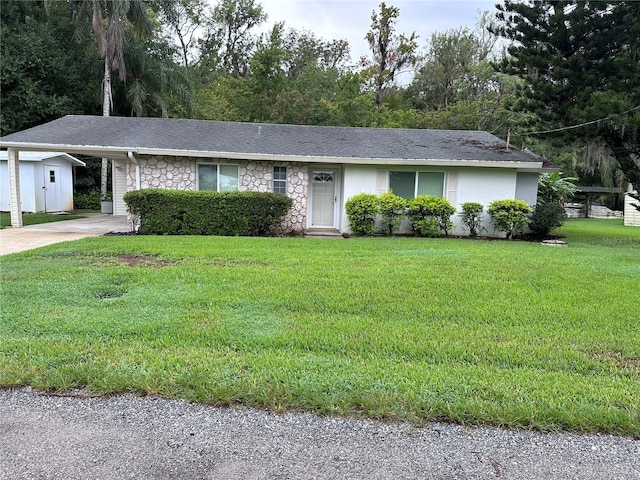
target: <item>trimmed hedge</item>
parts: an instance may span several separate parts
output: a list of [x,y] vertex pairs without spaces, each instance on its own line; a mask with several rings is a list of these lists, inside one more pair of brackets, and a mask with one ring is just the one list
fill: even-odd
[[269,234],[281,224],[283,218],[292,206],[292,200],[285,195],[265,192],[228,192],[190,191],[159,189],[145,189],[125,193],[124,199],[130,213],[138,217],[139,225],[138,233],[152,235],[209,235],[232,236],[260,236]]

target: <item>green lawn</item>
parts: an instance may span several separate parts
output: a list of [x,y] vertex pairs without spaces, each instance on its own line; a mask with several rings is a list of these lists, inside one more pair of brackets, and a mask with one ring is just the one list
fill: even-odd
[[289,409],[421,422],[433,419],[545,430],[598,431],[640,436],[640,229],[622,226],[621,221],[568,220],[559,233],[566,236],[569,248],[546,247],[536,243],[450,239],[382,238],[323,240],[292,238],[150,237],[96,237],[2,257],[2,316],[0,322],[0,386],[29,385],[42,389],[66,389],[83,386],[93,393],[141,392],[222,405],[238,403],[280,411]]
[[[82,215],[63,215],[43,213],[25,213],[22,217],[24,226],[31,225],[54,222],[82,218]],[[10,213],[4,212],[0,212],[0,229],[11,225],[11,220]]]

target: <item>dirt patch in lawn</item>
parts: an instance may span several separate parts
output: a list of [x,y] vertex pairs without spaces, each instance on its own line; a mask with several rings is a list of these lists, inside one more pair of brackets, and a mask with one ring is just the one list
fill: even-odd
[[139,255],[125,254],[121,254],[116,256],[117,259],[131,267],[159,268],[168,266],[172,265],[176,263],[175,261],[163,260],[155,256],[151,255]]
[[49,257],[67,258],[72,257],[81,259],[86,261],[88,266],[99,267],[125,265],[130,267],[153,268],[160,268],[178,264],[177,260],[165,260],[153,255],[120,254],[116,255],[88,255],[76,253],[60,253],[56,252],[55,254],[45,255]]

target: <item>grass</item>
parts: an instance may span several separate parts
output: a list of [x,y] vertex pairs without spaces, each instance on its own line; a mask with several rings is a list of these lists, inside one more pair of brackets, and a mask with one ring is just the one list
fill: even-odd
[[[82,215],[64,215],[44,213],[23,213],[22,218],[24,226],[54,222],[82,218]],[[0,229],[11,225],[11,220],[10,213],[4,212],[0,212]]]
[[434,419],[470,424],[483,424],[544,430],[596,431],[640,436],[640,297],[640,230],[622,226],[620,221],[568,220],[559,234],[566,236],[569,248],[556,248],[528,242],[476,241],[455,239],[375,238],[336,241],[293,238],[151,237],[96,237],[2,257],[2,301],[0,327],[0,385],[64,390],[82,386],[92,393],[136,392],[222,405],[238,403],[276,411],[293,410],[409,421],[419,424]]

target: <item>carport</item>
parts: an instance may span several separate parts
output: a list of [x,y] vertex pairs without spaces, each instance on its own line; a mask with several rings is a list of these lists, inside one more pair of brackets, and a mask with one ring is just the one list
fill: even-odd
[[12,228],[18,228],[23,227],[22,218],[21,191],[20,164],[20,152],[45,152],[49,151],[64,152],[68,154],[75,154],[100,157],[104,157],[113,160],[132,160],[135,164],[135,159],[132,152],[122,148],[112,148],[100,146],[82,145],[73,145],[61,143],[49,143],[13,142],[0,139],[0,147],[7,147],[7,165],[9,184],[9,191],[11,222]]

